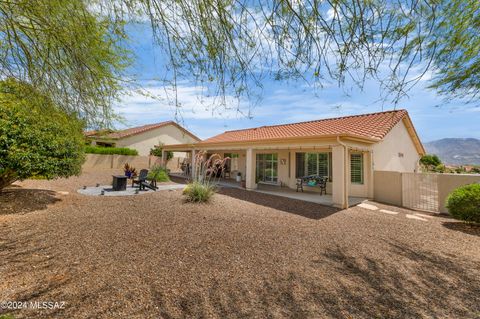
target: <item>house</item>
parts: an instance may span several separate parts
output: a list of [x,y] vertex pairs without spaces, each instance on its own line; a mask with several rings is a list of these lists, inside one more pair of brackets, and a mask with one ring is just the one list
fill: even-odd
[[195,143],[201,140],[183,127],[172,121],[163,122],[135,127],[117,131],[88,131],[83,134],[92,141],[92,145],[111,147],[124,147],[138,150],[139,155],[149,155],[152,148],[159,145],[164,145],[190,143]]
[[[190,158],[195,159],[194,154],[200,150],[232,157],[230,170],[240,172],[246,182],[246,189],[256,189],[257,185],[263,183],[289,187],[295,189],[297,178],[310,175],[328,176],[327,193],[331,194],[333,205],[347,208],[349,196],[373,198],[373,170],[380,170],[404,172],[416,172],[420,157],[425,154],[425,150],[415,130],[412,122],[406,110],[395,110],[384,112],[342,117],[281,125],[265,126],[254,128],[229,131],[199,142],[167,146],[165,150],[190,152]],[[311,188],[312,192],[317,188]]]

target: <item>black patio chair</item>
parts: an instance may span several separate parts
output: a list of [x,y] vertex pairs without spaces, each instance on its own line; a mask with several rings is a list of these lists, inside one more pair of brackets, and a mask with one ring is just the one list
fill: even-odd
[[144,187],[143,183],[145,183],[147,179],[148,173],[149,171],[146,169],[142,169],[137,177],[132,179],[132,187],[134,187],[136,183],[137,184],[139,185],[140,190],[144,189]]

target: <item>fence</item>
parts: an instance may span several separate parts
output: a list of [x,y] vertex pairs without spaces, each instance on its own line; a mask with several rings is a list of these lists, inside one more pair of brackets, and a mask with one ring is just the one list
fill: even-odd
[[[146,168],[150,168],[155,165],[161,165],[162,161],[161,158],[154,156],[137,156],[115,155],[86,154],[86,160],[82,167],[83,170],[108,169],[122,169],[126,162],[138,169]],[[167,168],[174,172],[180,171],[181,164],[184,159],[179,157],[175,157],[167,162]]]
[[480,175],[452,174],[416,173],[405,173],[386,171],[374,171],[374,199],[380,202],[396,205],[418,210],[447,213],[449,213],[445,206],[446,199],[453,190],[461,186],[473,183],[480,183]]

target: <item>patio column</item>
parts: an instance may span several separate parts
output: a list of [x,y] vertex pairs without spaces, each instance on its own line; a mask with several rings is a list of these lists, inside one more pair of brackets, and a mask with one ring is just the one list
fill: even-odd
[[190,175],[191,173],[191,178],[193,179],[195,175],[196,158],[196,151],[193,149],[192,148],[191,155],[191,170]]
[[373,151],[368,151],[370,152],[365,153],[366,169],[366,180],[368,189],[367,196],[370,200],[374,198],[374,170],[373,155]]
[[251,190],[256,189],[257,185],[256,186],[255,180],[256,160],[255,153],[252,148],[248,148],[246,152],[246,172],[245,176],[246,180],[246,188],[247,190]]
[[162,155],[161,160],[161,162],[162,166],[166,167],[166,153],[164,149],[165,148],[162,148],[161,157]]
[[346,151],[344,145],[332,146],[332,199],[334,206],[341,208],[346,208],[348,205],[346,178],[347,171],[346,166]]

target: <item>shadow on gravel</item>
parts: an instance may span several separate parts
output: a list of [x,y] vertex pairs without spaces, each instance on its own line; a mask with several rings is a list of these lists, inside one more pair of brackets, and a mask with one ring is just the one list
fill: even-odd
[[218,193],[238,199],[289,213],[316,220],[327,217],[341,210],[340,209],[309,202],[293,199],[266,194],[231,188],[219,188]]
[[471,235],[480,236],[480,224],[469,224],[462,222],[444,222],[442,225],[447,228],[453,230],[462,232]]
[[48,190],[36,189],[8,188],[0,192],[0,215],[15,214],[22,214],[38,210],[46,209],[48,206],[60,200],[61,199],[56,198],[56,192]]
[[479,271],[471,261],[464,261],[456,258],[410,248],[391,243],[389,251],[391,258],[387,261],[361,256],[351,256],[339,248],[327,250],[309,265],[308,272],[296,271],[278,271],[257,281],[223,281],[215,278],[202,290],[197,289],[180,292],[174,296],[165,294],[162,287],[151,287],[152,298],[158,309],[158,316],[164,318],[198,318],[202,317],[267,318],[281,317],[288,318],[419,318],[429,317],[472,318],[477,317],[480,311],[480,280]]

